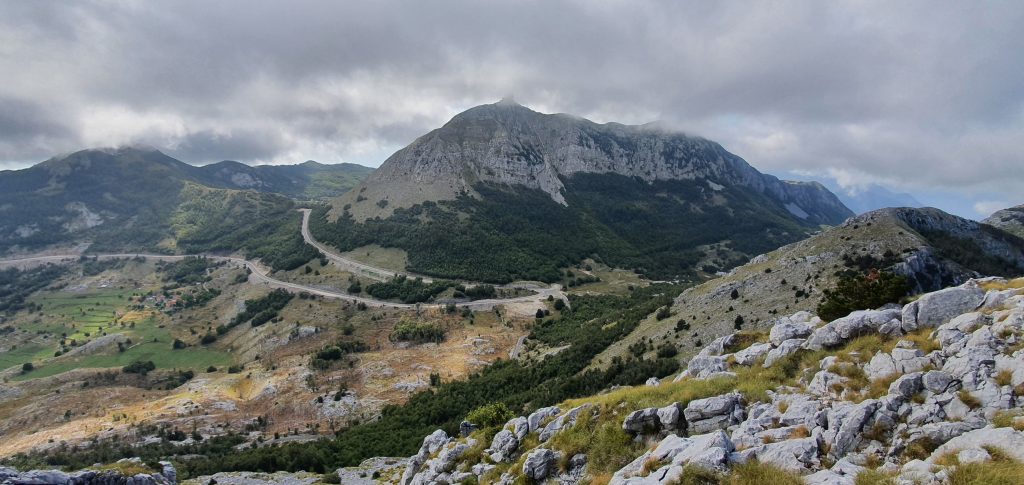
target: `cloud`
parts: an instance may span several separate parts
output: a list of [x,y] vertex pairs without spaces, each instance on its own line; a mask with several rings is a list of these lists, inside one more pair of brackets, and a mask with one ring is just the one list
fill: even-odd
[[204,1],[154,2],[92,0],[68,5],[48,2],[5,2],[0,12],[0,165],[24,164],[79,148],[135,143],[155,145],[194,163],[230,158],[249,163],[288,163],[308,159],[379,164],[388,154],[467,108],[514,94],[519,101],[541,111],[574,113],[601,122],[643,123],[655,120],[718,141],[763,171],[830,174],[851,190],[877,183],[906,190],[950,190],[978,198],[1016,200],[1024,181],[1019,144],[1024,132],[1024,4],[1010,1],[967,4],[925,2],[726,2],[540,1],[334,2],[307,0],[290,2]]
[[1011,204],[1005,201],[998,201],[986,200],[984,201],[980,201],[973,204],[973,208],[979,218],[985,218],[997,211],[1011,206]]

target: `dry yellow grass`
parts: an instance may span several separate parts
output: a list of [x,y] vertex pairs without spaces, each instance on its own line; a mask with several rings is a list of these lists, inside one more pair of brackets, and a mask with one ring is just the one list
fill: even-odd
[[1024,277],[1021,277],[1010,280],[1004,281],[991,281],[985,282],[980,285],[983,290],[988,291],[995,290],[1018,289],[1024,288]]
[[986,448],[993,459],[989,462],[961,464],[951,471],[949,481],[950,485],[1019,485],[1024,475],[1024,464],[1009,458],[1005,452],[996,448]]

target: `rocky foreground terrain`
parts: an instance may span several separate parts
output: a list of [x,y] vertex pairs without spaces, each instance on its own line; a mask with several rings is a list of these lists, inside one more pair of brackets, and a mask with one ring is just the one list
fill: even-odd
[[122,460],[112,466],[102,467],[92,470],[84,470],[72,473],[66,473],[54,470],[36,470],[23,472],[0,466],[0,484],[7,485],[158,485],[173,485],[177,483],[177,473],[173,465],[169,462],[160,462],[160,471],[148,470],[138,458]]
[[[352,484],[545,483],[661,484],[668,483],[921,484],[1016,483],[1024,473],[1024,279],[983,278],[918,296],[905,304],[861,311],[827,322],[805,310],[776,319],[766,331],[738,331],[709,342],[674,379],[649,379],[646,385],[619,388],[516,416],[499,404],[463,423],[456,437],[439,429],[423,439],[419,452],[410,458],[375,458],[331,475],[230,473],[192,479],[187,483],[317,483],[323,480]],[[162,472],[133,473],[104,467],[72,473],[0,469],[0,483],[20,484],[115,483],[147,484],[174,483],[174,470],[166,463]]]
[[[410,484],[445,483],[693,483],[694,477],[713,480],[739,473],[812,484],[889,483],[916,484],[964,483],[965,475],[984,473],[987,467],[1024,461],[1024,340],[1024,281],[988,278],[925,294],[908,304],[858,312],[827,323],[805,311],[777,319],[767,333],[739,332],[714,340],[689,362],[688,368],[669,383],[651,379],[646,386],[616,390],[516,417],[496,427],[477,429],[475,424],[464,423],[462,436],[450,437],[440,429],[424,439],[420,452],[406,461],[379,467],[367,462],[361,476]],[[359,469],[347,469],[342,476],[359,477]]]

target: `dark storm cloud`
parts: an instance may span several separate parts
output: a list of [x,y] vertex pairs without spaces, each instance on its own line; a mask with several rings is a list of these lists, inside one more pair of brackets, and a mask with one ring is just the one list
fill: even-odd
[[291,162],[308,158],[378,164],[392,151],[471,106],[512,94],[536,110],[574,113],[600,121],[639,123],[657,120],[718,141],[765,171],[829,174],[849,186],[879,181],[901,188],[952,188],[972,196],[1017,203],[1024,176],[1019,140],[1024,139],[1024,4],[1017,2],[954,3],[914,2],[549,2],[337,2],[330,1],[96,2],[8,2],[0,6],[0,100],[16,108],[0,116],[0,160],[23,162],[86,146],[143,143],[164,147],[189,161]]

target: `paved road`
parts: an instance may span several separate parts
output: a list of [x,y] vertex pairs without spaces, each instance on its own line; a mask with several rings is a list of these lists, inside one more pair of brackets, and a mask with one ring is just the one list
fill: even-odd
[[[301,233],[306,243],[314,247],[337,266],[354,274],[379,281],[385,281],[394,278],[399,273],[382,268],[371,266],[333,252],[330,248],[314,239],[309,230],[309,221],[312,210],[303,208],[298,210],[302,213],[302,218]],[[426,284],[432,282],[432,278],[406,273],[402,273],[412,277],[421,277]]]
[[[205,255],[209,259],[245,266],[251,271],[250,282],[260,283],[272,288],[279,288],[294,292],[305,292],[327,298],[337,299],[365,304],[369,307],[406,309],[438,307],[442,304],[403,304],[331,291],[284,281],[269,276],[268,271],[253,261],[233,257]],[[314,239],[309,232],[308,223],[310,213],[309,209],[300,209],[303,213],[302,234],[305,240],[337,265],[347,269],[355,269],[359,274],[372,279],[385,280],[395,276],[395,272],[361,263],[334,253],[328,248]],[[557,284],[546,288],[529,283],[503,286],[507,288],[519,288],[533,290],[535,294],[522,297],[503,299],[489,299],[460,303],[459,306],[477,310],[489,310],[498,305],[521,302],[541,302],[549,296],[564,298]],[[70,263],[78,260],[81,255],[71,254],[63,255],[46,255],[4,260],[0,260],[0,268],[47,262],[58,263]],[[101,259],[130,258],[139,257],[152,260],[165,261],[181,261],[186,255],[165,255],[137,253],[107,254],[87,255]],[[428,278],[423,279],[427,282],[432,281]]]
[[[316,240],[312,235],[309,229],[309,222],[311,214],[311,209],[304,208],[298,210],[303,214],[301,232],[305,242],[315,248],[331,261],[344,270],[378,281],[385,281],[399,275],[403,275],[413,278],[419,278],[426,283],[430,283],[434,281],[431,277],[408,272],[401,273],[366,264],[334,252],[333,249]],[[561,285],[555,285],[546,286],[536,282],[517,282],[495,287],[506,289],[523,289],[537,292],[545,298],[549,295],[561,296]],[[470,286],[482,283],[461,280],[457,282]]]

